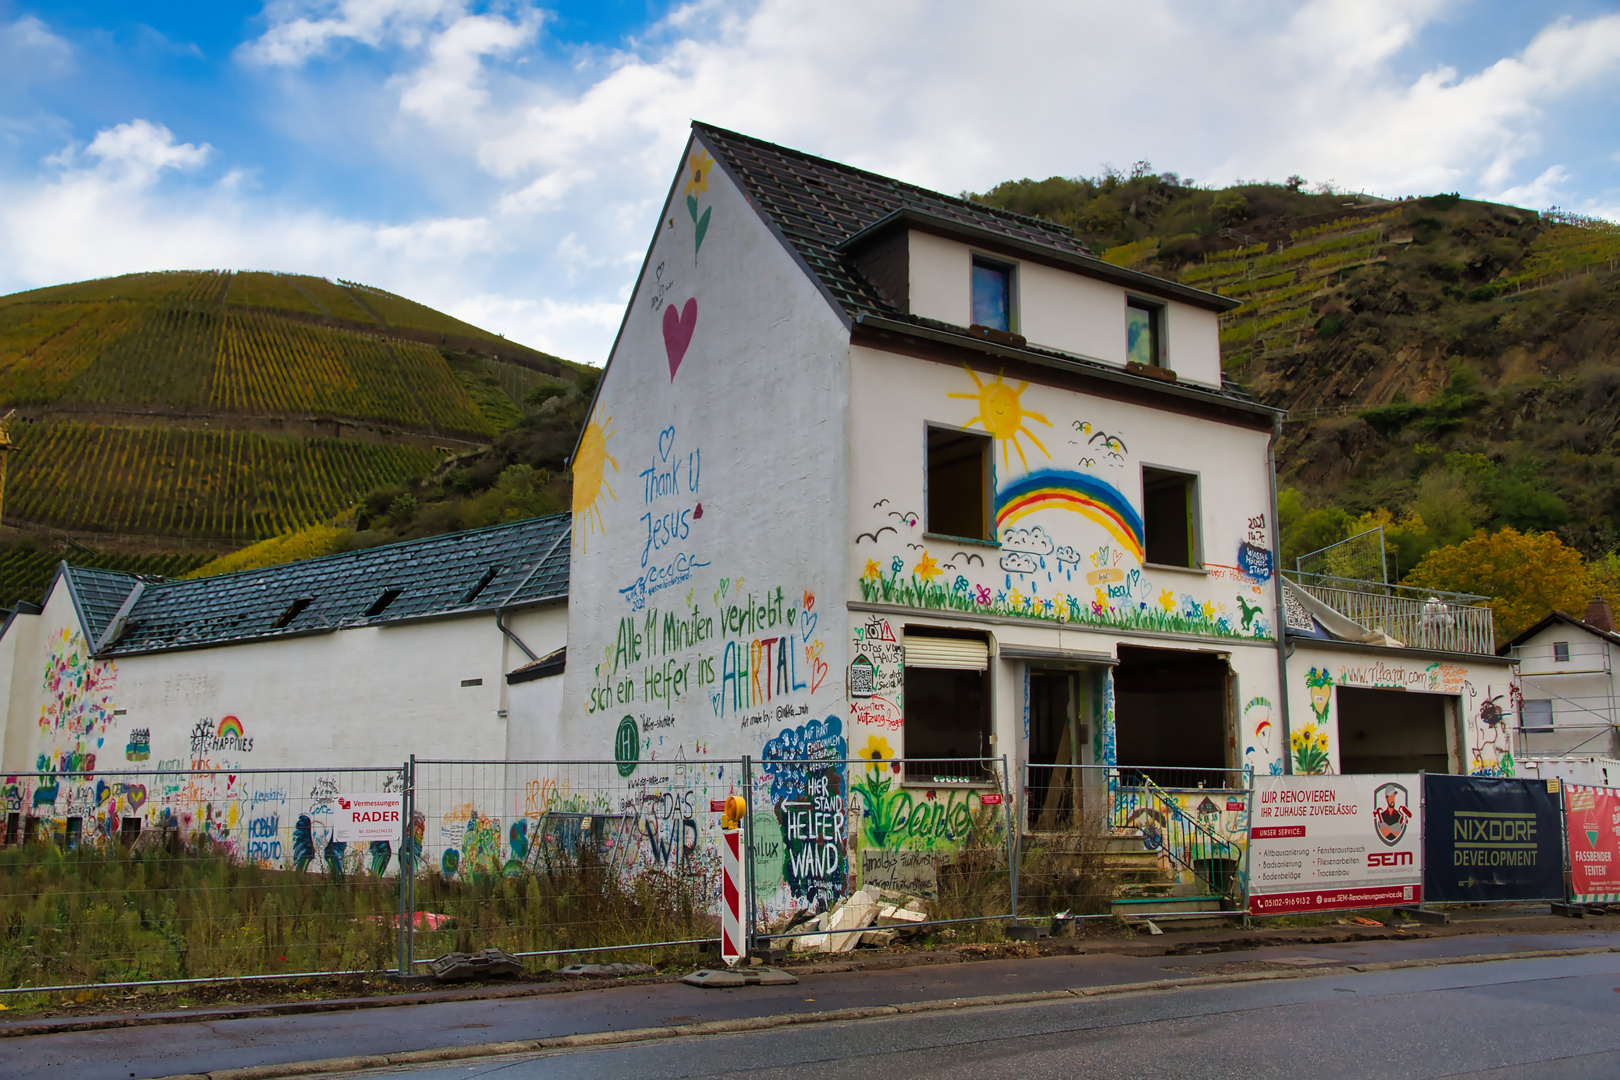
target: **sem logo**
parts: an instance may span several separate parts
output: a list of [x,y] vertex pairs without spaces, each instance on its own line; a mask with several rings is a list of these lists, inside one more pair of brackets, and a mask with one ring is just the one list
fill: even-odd
[[1407,850],[1398,852],[1370,852],[1367,856],[1367,866],[1372,867],[1382,867],[1408,865],[1414,865],[1413,854]]
[[1395,783],[1385,783],[1374,790],[1373,797],[1374,828],[1379,838],[1386,846],[1393,846],[1401,840],[1412,815],[1407,805],[1408,798],[1405,786]]
[[614,755],[620,777],[628,777],[634,772],[639,762],[639,731],[635,718],[625,715],[617,729],[614,746]]

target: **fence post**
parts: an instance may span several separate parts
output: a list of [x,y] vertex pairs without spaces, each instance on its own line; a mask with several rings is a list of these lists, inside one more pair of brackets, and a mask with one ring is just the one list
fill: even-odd
[[1243,913],[1241,923],[1245,929],[1250,926],[1249,899],[1251,887],[1250,878],[1252,863],[1250,852],[1252,844],[1253,805],[1256,793],[1254,781],[1254,770],[1252,765],[1245,768],[1247,790],[1245,797],[1246,817],[1244,829],[1244,843],[1240,865],[1240,871],[1242,876],[1241,903]]
[[754,878],[754,831],[753,827],[754,793],[751,756],[745,754],[742,758],[743,795],[745,806],[745,813],[743,833],[743,879],[746,885],[744,936],[744,959],[752,955],[756,944],[757,918],[756,903],[756,884]]
[[410,761],[405,761],[401,769],[402,791],[402,820],[398,853],[398,924],[397,928],[398,976],[403,979],[411,974],[407,937],[412,917],[410,912],[408,895],[411,859],[409,845],[411,834],[412,816],[410,810]]
[[1008,832],[1009,883],[1012,924],[1016,926],[1018,921],[1018,910],[1019,874],[1021,867],[1020,825],[1023,811],[1022,804],[1023,792],[1021,783],[1017,795],[1013,792],[1007,757],[1004,753],[1001,759],[1004,800],[1004,818]]
[[406,976],[414,973],[414,937],[416,926],[415,890],[417,874],[417,862],[421,853],[417,846],[414,833],[416,785],[416,756],[413,752],[409,759],[406,789],[406,831],[409,866],[407,889],[407,911],[405,943]]

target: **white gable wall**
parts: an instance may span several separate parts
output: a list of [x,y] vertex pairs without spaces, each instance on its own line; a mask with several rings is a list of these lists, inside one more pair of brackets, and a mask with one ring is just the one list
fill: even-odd
[[[1521,690],[1525,700],[1550,700],[1555,731],[1525,734],[1525,751],[1544,754],[1611,754],[1617,751],[1612,726],[1620,717],[1620,694],[1616,693],[1615,673],[1620,670],[1620,648],[1603,636],[1557,620],[1521,644],[1514,653],[1519,663]],[[1557,661],[1554,646],[1559,641],[1569,645],[1569,660]]]

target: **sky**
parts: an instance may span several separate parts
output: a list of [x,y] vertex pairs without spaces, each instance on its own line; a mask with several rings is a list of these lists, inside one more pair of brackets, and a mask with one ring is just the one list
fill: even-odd
[[693,0],[572,0],[550,4],[448,0],[169,0],[0,0],[0,293],[134,271],[207,268],[278,270],[359,281],[409,297],[526,344],[589,364],[604,362],[694,118],[947,192],[982,191],[1007,178],[1092,175],[1143,160],[1206,185],[1290,177],[1393,197],[1450,191],[1542,210],[1552,206],[1620,221],[1620,6],[1583,0],[1547,3],[1500,0],[927,0]]

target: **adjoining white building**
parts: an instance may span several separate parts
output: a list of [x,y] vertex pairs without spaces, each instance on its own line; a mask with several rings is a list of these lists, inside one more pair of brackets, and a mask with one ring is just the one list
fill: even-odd
[[[183,827],[202,828],[193,799],[143,786],[136,805],[120,801],[98,773],[180,770],[229,775],[232,770],[344,768],[399,765],[410,756],[501,758],[530,756],[560,711],[570,534],[568,515],[555,516],[209,578],[171,581],[66,565],[59,567],[40,605],[18,604],[0,628],[0,773],[8,842],[33,818],[57,822],[76,817],[83,832],[121,827],[120,816],[154,823],[165,814]],[[209,814],[220,813],[226,837],[253,785],[233,779]]]
[[1516,735],[1522,765],[1527,774],[1609,786],[1620,783],[1620,691],[1616,681],[1620,668],[1620,640],[1608,602],[1594,597],[1581,618],[1556,610],[1503,645],[1500,653],[1517,665],[1521,697]]

